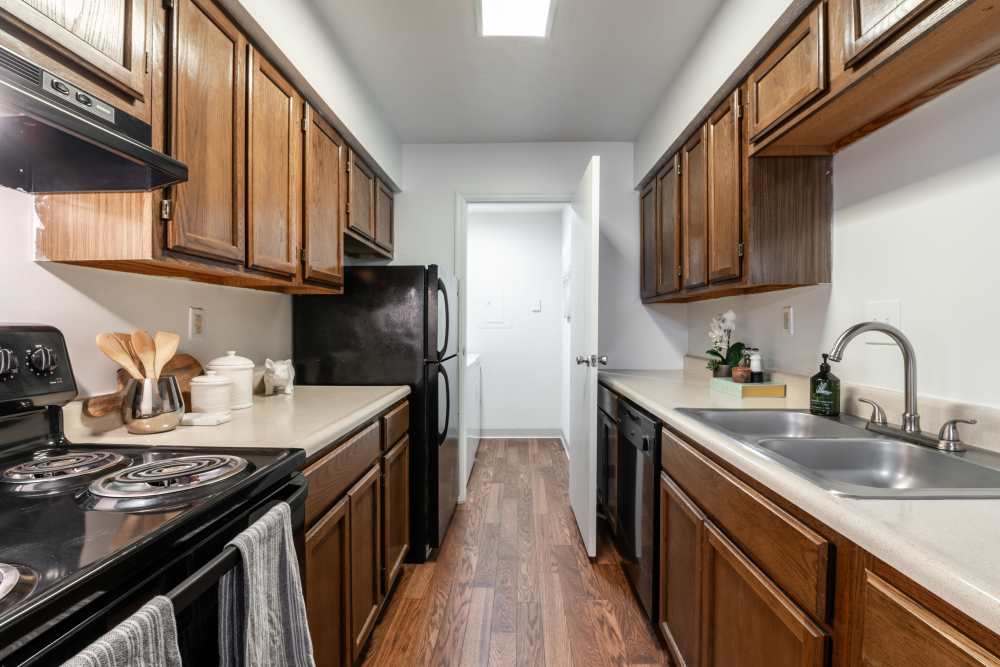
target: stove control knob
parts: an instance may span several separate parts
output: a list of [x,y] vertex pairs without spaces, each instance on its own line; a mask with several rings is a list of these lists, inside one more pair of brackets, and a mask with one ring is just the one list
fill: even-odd
[[38,375],[49,375],[53,373],[58,364],[57,356],[51,348],[40,345],[35,345],[28,351],[27,356],[28,364],[34,373]]
[[16,354],[12,349],[4,347],[0,347],[0,382],[12,378],[18,372],[18,362]]

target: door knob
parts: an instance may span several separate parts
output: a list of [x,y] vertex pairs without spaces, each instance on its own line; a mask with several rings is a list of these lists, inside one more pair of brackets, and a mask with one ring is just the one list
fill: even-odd
[[599,364],[606,366],[608,365],[608,357],[605,355],[601,355],[599,356],[595,355],[591,358],[595,365]]
[[584,355],[577,355],[576,360],[576,365],[583,365],[590,366],[591,364],[591,358]]

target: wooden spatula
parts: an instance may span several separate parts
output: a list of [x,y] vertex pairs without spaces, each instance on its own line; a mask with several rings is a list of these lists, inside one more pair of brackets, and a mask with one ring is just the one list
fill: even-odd
[[155,357],[154,370],[154,378],[159,379],[161,372],[166,365],[175,355],[180,341],[180,337],[177,333],[157,331],[154,338]]
[[144,372],[146,378],[154,378],[155,362],[155,346],[152,338],[146,330],[137,330],[131,334],[132,347],[136,355],[141,362]]
[[132,345],[130,334],[122,332],[114,332],[112,335],[119,341],[123,348],[128,352],[132,359],[135,366],[141,370],[141,361],[136,355]]
[[110,333],[99,333],[96,338],[97,345],[106,356],[119,365],[132,377],[138,380],[142,380],[143,376],[133,360],[132,356],[115,335]]

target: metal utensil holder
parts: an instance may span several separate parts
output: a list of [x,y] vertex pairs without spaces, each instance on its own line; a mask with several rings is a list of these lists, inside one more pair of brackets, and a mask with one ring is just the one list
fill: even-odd
[[179,423],[185,411],[185,406],[177,379],[169,374],[156,379],[146,378],[141,380],[130,379],[126,387],[122,408],[122,419],[128,431],[135,434],[159,433],[173,430]]

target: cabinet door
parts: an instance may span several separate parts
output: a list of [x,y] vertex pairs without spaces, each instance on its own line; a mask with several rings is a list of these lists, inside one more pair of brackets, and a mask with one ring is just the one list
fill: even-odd
[[679,172],[679,157],[675,156],[656,177],[657,191],[658,234],[659,241],[657,281],[657,294],[669,294],[680,290],[682,277],[681,234],[681,192]]
[[822,631],[799,609],[740,551],[710,523],[706,523],[703,602],[703,612],[701,664],[718,667],[737,665],[744,667],[820,667],[824,664],[825,637]]
[[409,549],[409,437],[404,437],[383,457],[384,499],[383,515],[384,572],[383,592],[387,593],[395,580],[402,571],[404,561]]
[[296,272],[301,209],[302,121],[301,101],[295,90],[269,62],[253,49],[249,49],[247,126],[248,138],[247,159],[249,172],[247,197],[248,267],[291,276]]
[[878,50],[902,29],[911,23],[929,7],[936,4],[940,4],[940,0],[847,0],[843,3],[845,14],[844,48],[845,62],[845,69],[856,66],[861,61]]
[[702,576],[705,524],[705,518],[701,512],[673,482],[661,471],[660,484],[660,588],[659,627],[674,661],[681,667],[696,667],[700,664],[702,604]]
[[977,644],[954,627],[870,571],[865,571],[865,578],[862,647],[862,663],[869,667],[895,667],[901,665],[912,667],[1000,667],[1000,659]]
[[701,287],[708,284],[708,183],[707,128],[703,127],[688,143],[682,150],[682,231],[684,243],[683,284],[685,288]]
[[351,637],[351,599],[350,526],[349,499],[345,497],[318,520],[306,534],[305,543],[305,598],[316,664],[331,667],[347,667],[352,664]]
[[393,249],[394,237],[394,193],[379,179],[376,186],[375,205],[375,243],[391,253]]
[[740,278],[741,252],[741,159],[740,106],[739,93],[737,89],[712,115],[707,123],[709,188],[708,194],[709,208],[708,222],[709,236],[709,278],[712,283]]
[[826,66],[825,3],[820,2],[784,37],[772,51],[750,75],[748,80],[749,96],[749,129],[751,141],[756,141],[823,92],[827,88]]
[[210,0],[174,0],[170,42],[169,149],[171,154],[189,167],[190,180],[171,188],[172,209],[166,242],[169,249],[231,262],[243,262],[245,257],[244,232],[244,197],[246,66],[246,41],[235,25]]
[[145,98],[146,82],[146,0],[96,0],[70,2],[66,0],[0,0],[0,17],[9,19],[37,37],[71,64],[85,69],[128,96],[141,100]]
[[303,233],[304,277],[308,281],[324,283],[336,287],[343,286],[343,229],[347,196],[346,187],[346,162],[348,158],[348,148],[341,136],[311,108],[307,107],[305,150],[305,199]]
[[381,523],[381,495],[379,466],[377,462],[369,471],[348,493],[350,510],[351,620],[352,654],[354,660],[358,659],[373,628],[382,598]]
[[373,172],[352,149],[350,153],[349,172],[349,195],[347,219],[349,229],[369,239],[374,240],[375,228],[375,187],[376,180]]
[[640,283],[641,297],[646,298],[655,296],[657,287],[657,247],[658,243],[657,230],[656,189],[656,180],[654,179],[640,192]]

